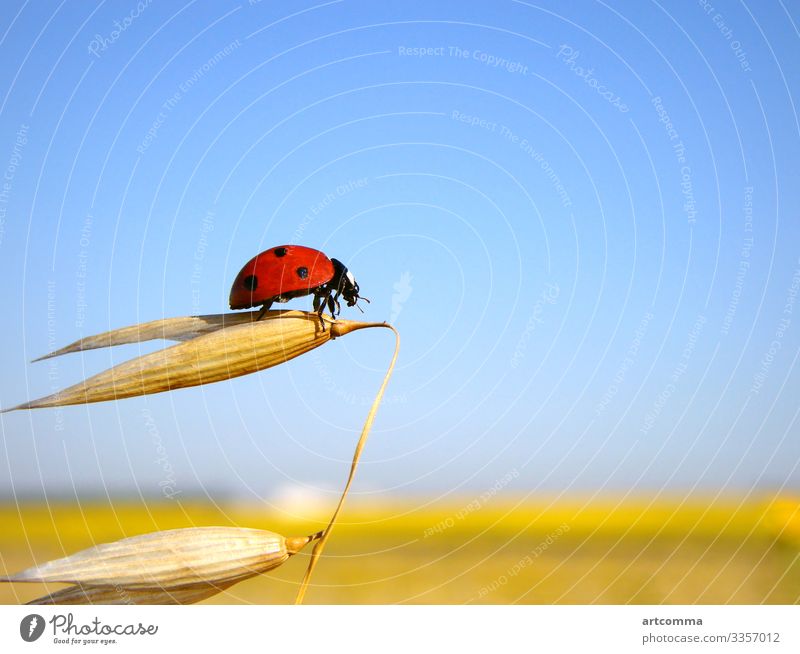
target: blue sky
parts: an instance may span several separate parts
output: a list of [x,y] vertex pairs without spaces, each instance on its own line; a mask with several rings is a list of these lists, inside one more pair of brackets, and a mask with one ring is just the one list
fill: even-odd
[[[32,364],[30,360],[85,335],[154,318],[225,311],[231,282],[244,262],[266,247],[294,242],[320,249],[350,266],[367,298],[366,320],[392,320],[403,336],[401,355],[354,491],[379,497],[395,494],[440,497],[481,492],[515,471],[508,493],[746,493],[798,488],[800,449],[797,423],[800,259],[796,171],[800,169],[800,128],[796,108],[800,62],[796,7],[779,3],[462,3],[343,2],[11,3],[0,19],[0,165],[4,172],[0,211],[0,264],[6,288],[0,335],[5,343],[0,392],[3,407],[43,395],[161,344],[144,344]],[[324,493],[340,485],[364,417],[392,352],[388,331],[357,333],[283,367],[213,386],[99,405],[3,415],[0,490],[4,496],[117,493],[159,496],[167,479],[180,493],[267,499],[292,488]]]

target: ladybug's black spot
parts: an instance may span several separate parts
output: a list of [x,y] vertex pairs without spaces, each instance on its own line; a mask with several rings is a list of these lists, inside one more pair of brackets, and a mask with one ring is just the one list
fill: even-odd
[[296,271],[298,276],[302,279],[304,279],[308,277],[308,268],[306,267],[298,267]]
[[255,291],[258,285],[258,281],[257,277],[253,275],[248,275],[250,276],[245,277],[243,281],[243,285],[247,290],[251,291]]
[[287,251],[288,250],[284,247],[274,248],[274,253],[276,257],[282,257],[286,255]]

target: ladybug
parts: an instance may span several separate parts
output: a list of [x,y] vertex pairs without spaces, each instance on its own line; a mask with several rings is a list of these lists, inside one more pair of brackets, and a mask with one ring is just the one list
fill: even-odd
[[341,310],[339,296],[351,307],[360,299],[368,300],[359,296],[359,287],[352,274],[339,260],[329,258],[319,250],[297,245],[283,245],[263,251],[246,263],[236,277],[230,293],[230,308],[235,310],[258,306],[262,307],[257,319],[261,318],[274,302],[284,303],[293,298],[314,294],[313,307],[320,317],[323,330],[322,314],[326,306],[334,319]]

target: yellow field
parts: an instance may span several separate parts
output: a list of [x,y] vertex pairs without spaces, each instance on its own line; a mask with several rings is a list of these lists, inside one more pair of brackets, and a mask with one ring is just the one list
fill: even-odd
[[[467,501],[418,509],[409,502],[369,506],[350,503],[332,537],[307,596],[307,603],[797,603],[800,599],[800,499],[785,497],[743,502],[736,500],[684,503],[665,501],[541,502],[493,502],[481,507]],[[270,515],[252,507],[220,506],[198,502],[126,502],[113,503],[0,505],[0,574],[7,574],[99,543],[160,529],[194,526],[225,525],[270,529],[288,536],[312,533],[323,527],[317,520]],[[273,572],[236,585],[206,603],[291,603],[307,561],[308,549]],[[57,585],[0,584],[0,604],[25,602],[61,587]]]

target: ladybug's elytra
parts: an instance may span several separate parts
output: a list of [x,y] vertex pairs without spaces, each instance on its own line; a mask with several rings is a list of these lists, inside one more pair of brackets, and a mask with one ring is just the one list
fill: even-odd
[[299,245],[284,245],[265,250],[246,263],[235,279],[230,294],[230,309],[244,309],[262,305],[259,320],[274,302],[284,303],[293,298],[314,294],[313,308],[319,314],[323,329],[322,314],[326,306],[335,319],[341,309],[339,301],[340,295],[351,308],[360,299],[368,300],[359,296],[359,287],[353,276],[338,259],[330,259],[320,251]]

